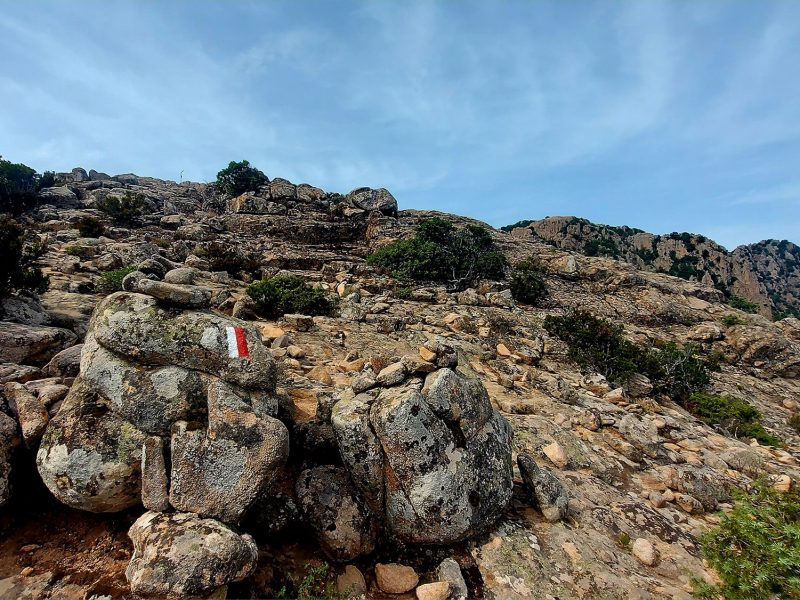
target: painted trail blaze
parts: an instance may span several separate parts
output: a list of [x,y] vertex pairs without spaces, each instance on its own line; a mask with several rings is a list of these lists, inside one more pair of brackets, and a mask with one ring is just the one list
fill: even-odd
[[226,327],[229,356],[233,358],[244,357],[249,356],[248,348],[244,330],[242,327],[234,326],[236,327]]

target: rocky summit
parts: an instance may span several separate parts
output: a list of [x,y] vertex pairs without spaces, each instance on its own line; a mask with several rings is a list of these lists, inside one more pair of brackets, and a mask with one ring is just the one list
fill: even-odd
[[[632,230],[605,233],[579,220],[543,220],[502,232],[465,217],[399,208],[387,189],[358,188],[344,195],[274,177],[236,195],[209,184],[171,182],[129,174],[114,176],[79,168],[59,174],[18,217],[50,286],[42,293],[16,291],[3,298],[0,345],[0,598],[200,598],[347,597],[424,599],[691,598],[699,583],[716,584],[721,576],[703,554],[701,539],[757,484],[788,494],[800,480],[800,320],[770,318],[797,300],[796,246],[770,242],[729,253],[705,240],[656,237]],[[449,235],[443,223],[503,257],[498,268],[437,283],[366,260],[400,240]],[[542,292],[536,301],[520,300],[521,275],[503,275],[532,260]],[[732,293],[757,304],[756,312],[737,309]],[[679,266],[691,263],[697,272],[687,278]],[[590,344],[603,335],[603,355]]]

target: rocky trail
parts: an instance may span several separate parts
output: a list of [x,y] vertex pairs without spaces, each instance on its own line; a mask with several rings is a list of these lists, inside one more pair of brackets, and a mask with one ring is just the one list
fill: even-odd
[[[585,256],[523,236],[491,230],[492,238],[512,262],[535,256],[544,267],[549,294],[537,308],[515,303],[505,282],[486,282],[465,290],[399,282],[365,263],[373,249],[408,234],[432,211],[399,211],[389,191],[361,188],[343,196],[279,179],[226,202],[205,184],[180,184],[131,175],[113,177],[77,168],[40,193],[40,206],[20,219],[48,249],[40,260],[51,286],[39,299],[21,294],[4,300],[0,344],[0,598],[206,597],[261,598],[293,593],[310,566],[330,563],[332,580],[369,598],[604,598],[691,598],[693,577],[715,581],[699,553],[698,539],[732,504],[731,489],[749,487],[760,475],[785,490],[800,482],[800,434],[786,422],[800,407],[800,320],[775,321],[728,307],[720,290],[608,258]],[[618,388],[569,359],[566,344],[543,329],[544,318],[581,308],[625,327],[625,336],[638,343],[691,342],[723,358],[707,390],[745,399],[762,413],[764,428],[783,442],[775,448],[725,434],[663,397],[641,376]],[[252,278],[215,269],[214,245],[230,249],[264,275],[297,274],[339,299],[334,316],[285,315],[277,320],[260,319],[244,290]],[[95,207],[104,197],[140,193],[150,205],[139,227],[121,228]],[[75,225],[88,215],[104,222],[105,234],[81,239]],[[104,273],[129,266],[120,292],[100,292]],[[446,214],[457,225],[477,222]]]

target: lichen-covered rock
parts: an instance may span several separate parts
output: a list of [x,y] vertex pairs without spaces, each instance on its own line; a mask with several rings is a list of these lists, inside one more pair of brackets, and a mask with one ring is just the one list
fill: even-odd
[[132,291],[148,295],[153,297],[165,304],[172,306],[197,309],[209,307],[211,298],[211,290],[193,285],[176,284],[142,278],[135,281]]
[[379,507],[383,494],[382,513],[389,532],[405,543],[444,544],[456,542],[487,528],[504,512],[511,498],[513,469],[511,459],[512,431],[507,421],[490,407],[475,407],[472,403],[488,403],[488,397],[480,385],[452,372],[438,375],[426,389],[427,397],[412,386],[385,389],[370,406],[367,420],[364,400],[359,396],[342,398],[334,408],[332,421],[344,463],[350,469],[353,480],[370,505]]
[[282,422],[265,414],[260,414],[235,393],[234,388],[216,380],[208,386],[208,428],[190,430],[185,422],[178,422],[172,436],[170,502],[176,509],[213,517],[226,522],[237,523],[262,489],[284,464],[288,456],[289,448],[288,430]]
[[[133,361],[155,366],[176,366],[212,374],[225,381],[248,388],[275,390],[275,363],[270,353],[265,349],[257,332],[242,322],[204,312],[173,309],[160,306],[155,298],[140,294],[119,292],[106,297],[97,307],[90,325],[91,330],[100,345]],[[228,327],[241,327],[248,355],[229,356]]]
[[535,503],[548,521],[555,522],[562,519],[567,515],[569,498],[566,490],[557,477],[545,469],[538,467],[531,457],[525,454],[519,454],[517,461],[521,475]]
[[378,211],[388,216],[397,216],[397,202],[390,192],[383,188],[376,189],[366,188],[358,188],[347,194],[346,201],[355,207],[363,210],[372,211]]
[[63,503],[74,508],[95,512],[117,512],[136,505],[140,502],[140,476],[141,450],[145,435],[134,427],[115,416],[98,396],[94,394],[82,379],[77,378],[56,417],[50,421],[42,438],[37,457],[37,465],[41,478],[50,491]]
[[46,408],[38,398],[27,390],[25,386],[19,383],[13,382],[5,384],[4,388],[6,397],[12,404],[13,409],[17,416],[25,445],[32,449],[43,434],[49,420],[48,412]]
[[350,477],[344,468],[327,465],[306,470],[301,473],[296,483],[296,491],[299,504],[309,523],[316,532],[323,551],[333,560],[346,561],[361,555],[368,554],[375,548],[377,535],[376,523],[368,507],[362,505],[350,481]]
[[169,502],[168,491],[169,485],[164,454],[164,443],[162,437],[152,436],[146,439],[143,445],[141,466],[142,480],[142,503],[147,510],[161,512],[169,510]]
[[0,325],[0,362],[25,363],[40,365],[45,363],[58,353],[68,347],[74,345],[77,340],[76,334],[68,330],[54,327],[26,325],[4,321]]
[[230,528],[212,519],[204,519],[190,513],[166,513],[146,512],[130,527],[129,534],[134,546],[134,554],[125,573],[133,593],[147,597],[185,598],[190,597],[206,597],[218,591],[229,583],[243,580],[254,570],[258,557],[258,548],[250,535],[240,535]]
[[7,503],[11,495],[10,479],[12,467],[12,453],[20,442],[17,425],[14,419],[0,411],[0,507]]

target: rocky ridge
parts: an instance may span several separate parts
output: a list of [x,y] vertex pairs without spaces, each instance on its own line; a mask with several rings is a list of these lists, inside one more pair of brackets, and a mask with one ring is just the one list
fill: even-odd
[[[603,598],[689,598],[689,575],[713,578],[698,555],[697,536],[730,506],[731,491],[765,474],[778,485],[798,485],[800,437],[785,421],[799,408],[800,322],[790,318],[778,322],[732,309],[714,286],[639,269],[623,262],[556,249],[531,237],[492,231],[495,241],[513,261],[534,255],[545,267],[550,296],[540,309],[515,305],[502,282],[488,282],[460,292],[418,284],[409,289],[365,265],[365,255],[382,243],[410,233],[427,211],[399,211],[387,191],[360,189],[343,196],[276,179],[255,193],[223,200],[204,184],[178,184],[130,175],[111,177],[79,169],[59,176],[59,188],[43,191],[40,206],[26,217],[27,225],[49,246],[42,263],[52,282],[40,302],[20,295],[5,302],[6,321],[0,322],[0,376],[5,385],[0,407],[0,515],[0,596],[201,595],[225,593],[241,598],[273,595],[308,561],[334,561],[342,589],[364,591],[368,597]],[[646,380],[615,390],[598,374],[582,372],[541,326],[544,316],[580,307],[624,325],[627,335],[636,341],[693,341],[726,357],[710,390],[745,398],[763,413],[766,429],[784,441],[784,448],[765,447],[712,429],[664,398],[654,397]],[[285,316],[277,322],[258,319],[243,292],[250,278],[213,270],[206,249],[214,242],[234,248],[264,275],[294,272],[341,298],[334,317]],[[36,490],[74,508],[70,521],[79,527],[81,510],[107,514],[103,536],[120,529],[111,553],[119,560],[97,561],[104,544],[83,548],[66,567],[51,556],[68,553],[64,533],[38,537],[26,523],[20,497]],[[93,204],[104,194],[142,193],[152,205],[140,228],[117,228]],[[105,297],[95,291],[102,272],[135,264],[121,291]],[[241,327],[252,360],[235,360],[227,354],[227,327]],[[89,214],[106,222],[105,236],[80,239],[75,224]],[[33,454],[46,489],[27,483]],[[739,318],[734,326],[722,322],[731,313]]]
[[555,216],[538,220],[521,222],[519,227],[509,227],[513,234],[519,236],[531,235],[536,239],[560,248],[594,256],[603,256],[620,259],[644,270],[663,272],[718,288],[726,293],[744,298],[757,305],[759,312],[769,317],[793,316],[800,317],[800,247],[786,240],[767,240],[738,247],[731,252],[702,235],[685,233],[658,235],[625,226],[612,226],[593,223],[585,219]]

